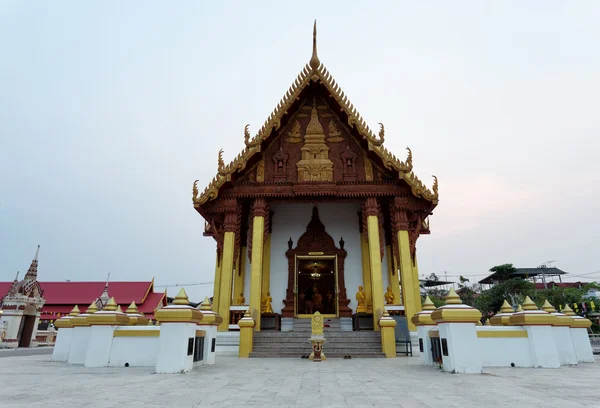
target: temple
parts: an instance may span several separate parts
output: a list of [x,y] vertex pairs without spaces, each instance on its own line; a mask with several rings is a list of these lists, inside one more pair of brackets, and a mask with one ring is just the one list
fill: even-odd
[[[421,310],[417,255],[417,240],[421,234],[429,234],[429,216],[438,203],[438,182],[434,175],[432,188],[426,187],[413,172],[413,157],[409,147],[404,162],[384,148],[385,130],[381,123],[377,134],[372,131],[318,57],[315,22],[312,56],[258,132],[252,138],[247,124],[244,129],[245,148],[227,165],[223,159],[223,150],[219,151],[217,174],[203,191],[198,190],[198,179],[193,185],[193,206],[205,220],[204,235],[213,238],[216,243],[216,262],[213,307],[224,319],[218,331],[237,330],[237,322],[247,309],[255,322],[254,332],[267,329],[292,330],[317,311],[332,322],[339,319],[342,330],[379,330],[379,320],[386,310],[393,315],[405,315],[408,320]],[[409,322],[411,332],[416,328]]]

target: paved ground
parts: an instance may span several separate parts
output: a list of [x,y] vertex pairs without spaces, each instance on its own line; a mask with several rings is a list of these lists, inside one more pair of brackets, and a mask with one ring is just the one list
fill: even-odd
[[436,368],[421,367],[417,358],[332,360],[320,364],[300,359],[253,359],[239,360],[234,357],[218,357],[216,366],[204,367],[184,375],[155,375],[150,368],[109,368],[93,369],[50,362],[48,355],[16,356],[0,359],[0,407],[91,407],[97,408],[118,407],[248,407],[414,407],[495,407],[561,407],[600,407],[600,358],[596,363],[558,369],[486,369],[484,375],[454,375],[443,373]]
[[9,349],[0,349],[0,358],[5,357],[26,356],[37,355],[41,355],[52,354],[53,348],[51,347],[39,347],[35,348],[31,348]]

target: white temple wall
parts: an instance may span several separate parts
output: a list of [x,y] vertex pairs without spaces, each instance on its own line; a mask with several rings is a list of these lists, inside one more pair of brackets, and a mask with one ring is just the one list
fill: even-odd
[[[114,337],[112,341],[112,346],[109,361],[109,366],[123,367],[127,363],[132,367],[140,367],[155,366],[159,349],[159,337]],[[159,326],[140,327],[130,326],[125,326],[120,330],[161,331]]]
[[[528,337],[519,337],[511,338],[507,336],[505,337],[477,337],[477,346],[480,350],[483,366],[495,367],[493,366],[510,367],[513,362],[516,367],[532,367],[533,365],[531,350]],[[518,326],[480,326],[476,327],[477,333],[508,332],[515,331],[521,333],[525,330]]]
[[[284,306],[283,301],[285,297],[288,284],[288,260],[285,254],[288,249],[288,241],[291,236],[295,247],[299,238],[306,230],[307,225],[311,221],[313,204],[275,204],[270,207],[274,212],[272,224],[270,270],[270,289],[273,300],[272,305],[275,312],[280,312]],[[345,281],[348,298],[352,300],[348,306],[353,309],[357,306],[354,294],[362,283],[362,260],[360,240],[358,213],[361,204],[355,203],[333,203],[331,204],[319,204],[319,217],[327,232],[334,240],[339,248],[340,237],[344,239],[347,256],[345,263]],[[244,287],[249,289],[249,273]]]

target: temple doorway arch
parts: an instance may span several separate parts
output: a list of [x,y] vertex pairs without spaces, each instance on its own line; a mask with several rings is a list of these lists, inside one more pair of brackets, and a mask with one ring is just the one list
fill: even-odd
[[30,347],[37,317],[37,309],[32,305],[28,305],[24,309],[20,324],[19,333],[17,338],[18,342],[18,347]]
[[[334,239],[327,233],[324,226],[319,217],[318,207],[314,206],[312,213],[312,217],[304,233],[298,240],[295,249],[292,240],[288,241],[288,249],[285,254],[288,259],[288,285],[284,302],[285,306],[282,311],[283,318],[296,317],[303,312],[302,308],[306,308],[305,304],[298,308],[299,297],[302,289],[298,287],[298,274],[302,274],[302,264],[320,261],[325,269],[318,272],[326,274],[330,272],[335,278],[334,286],[335,308],[339,317],[352,317],[352,311],[348,306],[350,302],[346,294],[344,271],[344,264],[347,253],[344,247],[343,237],[339,243],[339,247],[335,245]],[[328,301],[327,297],[328,293],[322,293],[325,308]],[[327,261],[332,262],[329,266]]]

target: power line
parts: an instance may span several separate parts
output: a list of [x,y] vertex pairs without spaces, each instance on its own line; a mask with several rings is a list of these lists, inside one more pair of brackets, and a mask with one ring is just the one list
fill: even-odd
[[181,284],[181,283],[165,285],[155,285],[155,287],[165,288],[172,287],[176,287],[185,286],[187,287],[192,286],[196,286],[212,284],[215,282],[211,281],[209,282],[192,283],[186,284]]

